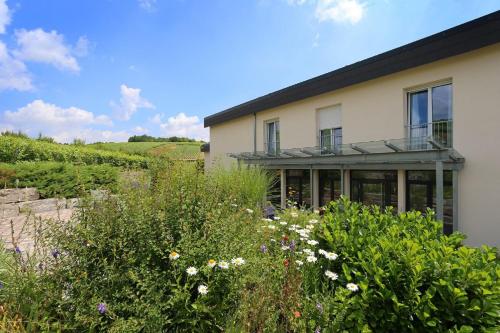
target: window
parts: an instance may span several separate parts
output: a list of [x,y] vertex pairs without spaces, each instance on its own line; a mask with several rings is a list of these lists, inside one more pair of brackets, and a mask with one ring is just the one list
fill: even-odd
[[326,154],[335,153],[337,149],[342,143],[342,114],[341,105],[339,104],[318,109],[316,113],[318,134],[318,143],[322,153]]
[[271,155],[275,155],[279,154],[280,150],[280,141],[279,120],[274,120],[272,121],[267,121],[265,124],[265,149],[266,153]]
[[339,199],[341,194],[341,179],[340,170],[319,170],[319,205],[322,206],[327,205],[331,201]]
[[290,170],[286,170],[286,190],[287,200],[294,202],[298,205],[302,207],[311,207],[310,175],[310,170],[288,169]]
[[452,147],[452,84],[442,84],[411,92],[408,93],[408,104],[409,136],[413,138],[431,137],[438,142],[448,147]]
[[[407,210],[417,210],[425,213],[428,208],[436,209],[436,184],[435,171],[427,170],[429,171],[407,171],[406,184],[406,194]],[[443,232],[450,235],[453,230],[453,197],[452,176],[452,172],[445,170],[443,174],[444,191],[443,194],[444,204],[443,211]]]
[[325,129],[320,130],[320,146],[322,153],[330,153],[335,151],[342,143],[342,127],[337,128]]
[[366,205],[378,205],[382,207],[392,206],[394,208],[398,207],[397,188],[397,171],[369,171],[351,170],[351,200],[360,202]]

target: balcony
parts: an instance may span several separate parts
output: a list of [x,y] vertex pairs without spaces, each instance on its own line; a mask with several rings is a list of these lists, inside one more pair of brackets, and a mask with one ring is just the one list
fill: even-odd
[[442,121],[437,121],[430,123],[419,124],[411,125],[406,126],[407,134],[408,138],[412,139],[419,140],[418,138],[428,138],[441,145],[447,148],[451,148],[453,145],[452,139],[453,135],[452,128],[452,120],[446,120]]

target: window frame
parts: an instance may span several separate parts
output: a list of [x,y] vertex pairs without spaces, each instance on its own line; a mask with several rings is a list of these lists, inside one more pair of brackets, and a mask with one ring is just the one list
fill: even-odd
[[[343,138],[342,132],[342,126],[337,126],[339,127],[319,129],[319,146],[322,152],[324,148],[328,148],[327,151],[333,151],[337,149],[342,143],[342,136]],[[330,142],[328,146],[324,145],[323,144],[323,139],[322,132],[327,130],[330,131]],[[338,129],[339,130],[341,131],[340,139],[340,143],[337,142],[336,138],[335,133]]]
[[[426,124],[433,124],[433,115],[432,92],[433,88],[449,85],[451,86],[452,99],[451,108],[451,113],[450,117],[447,121],[453,121],[453,84],[452,80],[445,80],[443,81],[436,82],[429,84],[423,85],[405,90],[406,100],[406,116],[407,120],[406,122],[407,128],[411,129],[411,126],[413,126],[411,116],[411,94],[427,91],[427,120]],[[414,124],[417,125],[424,125],[422,124]]]
[[[275,118],[273,119],[265,120],[264,123],[264,150],[266,154],[278,155],[280,151],[280,133],[279,118]],[[269,149],[269,141],[268,143],[269,135],[269,128],[270,124],[274,124],[274,150],[271,152]]]

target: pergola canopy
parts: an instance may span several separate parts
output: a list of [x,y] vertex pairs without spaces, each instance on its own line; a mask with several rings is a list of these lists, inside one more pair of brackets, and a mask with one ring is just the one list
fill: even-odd
[[456,150],[443,145],[431,137],[418,137],[354,143],[328,147],[311,147],[284,149],[279,149],[275,152],[268,152],[262,151],[234,153],[228,155],[248,164],[257,164],[272,168],[279,168],[283,167],[290,168],[304,167],[327,168],[346,168],[354,166],[358,168],[377,168],[388,169],[397,164],[399,168],[410,169],[416,167],[427,168],[434,168],[436,162],[443,162],[444,169],[461,169],[464,159]]

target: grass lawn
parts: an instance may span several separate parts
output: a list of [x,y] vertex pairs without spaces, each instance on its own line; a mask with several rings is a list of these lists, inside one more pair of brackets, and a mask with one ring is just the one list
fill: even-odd
[[131,154],[135,154],[155,156],[160,156],[164,155],[178,159],[191,159],[202,158],[202,154],[200,151],[201,142],[120,142],[118,143],[98,143],[89,145],[87,146],[102,150],[119,151]]

